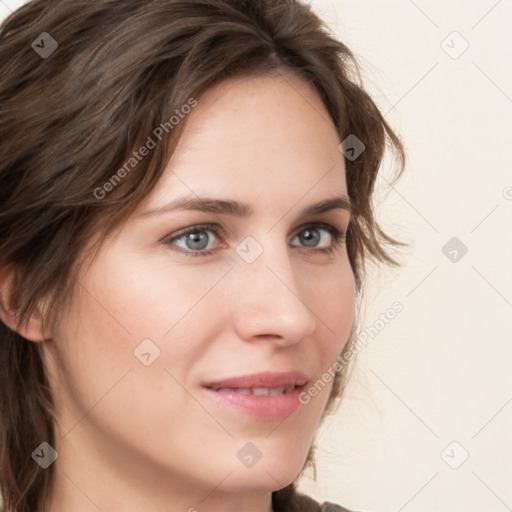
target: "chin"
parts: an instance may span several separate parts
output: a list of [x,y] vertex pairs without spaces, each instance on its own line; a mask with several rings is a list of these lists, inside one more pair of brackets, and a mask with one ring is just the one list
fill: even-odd
[[307,454],[298,453],[293,450],[287,450],[287,455],[285,456],[276,452],[262,454],[261,458],[250,467],[246,467],[242,464],[236,466],[235,470],[226,481],[227,485],[233,488],[233,492],[269,492],[274,491],[286,486],[295,480],[299,474],[304,464]]
[[295,471],[290,470],[280,471],[264,468],[255,473],[255,467],[246,472],[239,470],[232,474],[226,481],[225,491],[235,493],[268,492],[272,492],[280,489],[288,485],[295,480],[300,471],[300,467]]

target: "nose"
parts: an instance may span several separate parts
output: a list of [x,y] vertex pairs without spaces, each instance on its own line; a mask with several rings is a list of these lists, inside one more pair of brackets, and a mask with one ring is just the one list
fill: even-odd
[[236,331],[241,339],[248,340],[268,339],[282,347],[298,343],[312,334],[316,326],[317,317],[309,306],[298,281],[298,269],[294,267],[292,249],[276,240],[265,244],[263,252],[251,264],[241,259],[236,266],[236,290],[234,294],[235,313],[233,319]]

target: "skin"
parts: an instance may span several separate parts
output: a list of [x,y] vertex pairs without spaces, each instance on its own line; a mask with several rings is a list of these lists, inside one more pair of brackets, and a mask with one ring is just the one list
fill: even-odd
[[[329,232],[320,227],[313,231],[322,238],[315,247],[307,246],[305,224],[322,221],[346,232],[350,219],[349,211],[338,209],[308,217],[298,216],[304,207],[339,194],[347,195],[344,163],[336,130],[317,93],[299,78],[281,72],[277,76],[236,78],[216,85],[198,99],[198,106],[187,116],[184,134],[159,183],[131,218],[105,243],[98,255],[78,276],[79,285],[56,330],[44,333],[35,317],[21,333],[30,341],[43,343],[46,366],[60,416],[56,439],[56,481],[48,512],[146,511],[271,512],[271,492],[292,482],[301,470],[325,408],[332,381],[308,403],[281,421],[261,421],[214,402],[201,387],[201,382],[269,370],[301,370],[315,382],[332,366],[347,340],[354,317],[355,284],[344,241],[336,246]],[[179,210],[141,218],[141,213],[185,195],[235,199],[251,206],[255,212],[247,218]],[[195,246],[183,238],[171,245],[162,239],[184,228],[207,222],[223,226],[226,232],[218,237],[208,230],[210,256],[191,257],[179,251],[193,251]],[[236,247],[249,235],[263,247],[263,253],[250,265],[237,254]],[[150,366],[144,366],[132,352],[147,337],[162,351]],[[249,469],[235,455],[249,441],[263,454],[261,460]],[[314,250],[333,245],[332,255]],[[3,321],[11,321],[3,306]],[[9,274],[2,281],[8,291]]]

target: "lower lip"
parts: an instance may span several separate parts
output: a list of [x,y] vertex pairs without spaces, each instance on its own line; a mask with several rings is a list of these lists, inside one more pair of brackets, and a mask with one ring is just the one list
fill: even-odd
[[291,392],[273,396],[263,395],[242,394],[235,391],[221,392],[208,388],[202,388],[214,399],[230,406],[242,413],[250,416],[269,421],[282,420],[298,409],[301,404],[297,398],[305,386],[298,386]]

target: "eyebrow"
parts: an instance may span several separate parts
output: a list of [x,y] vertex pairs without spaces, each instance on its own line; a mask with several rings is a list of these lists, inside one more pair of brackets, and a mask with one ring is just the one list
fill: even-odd
[[[161,207],[150,209],[139,216],[144,217],[163,214],[178,210],[191,210],[222,215],[229,215],[244,218],[251,216],[254,212],[250,206],[235,200],[226,200],[204,197],[192,197],[194,198],[183,197],[175,200]],[[322,213],[336,209],[342,209],[352,213],[352,204],[346,195],[338,195],[308,206],[300,212],[301,216],[307,216]]]

